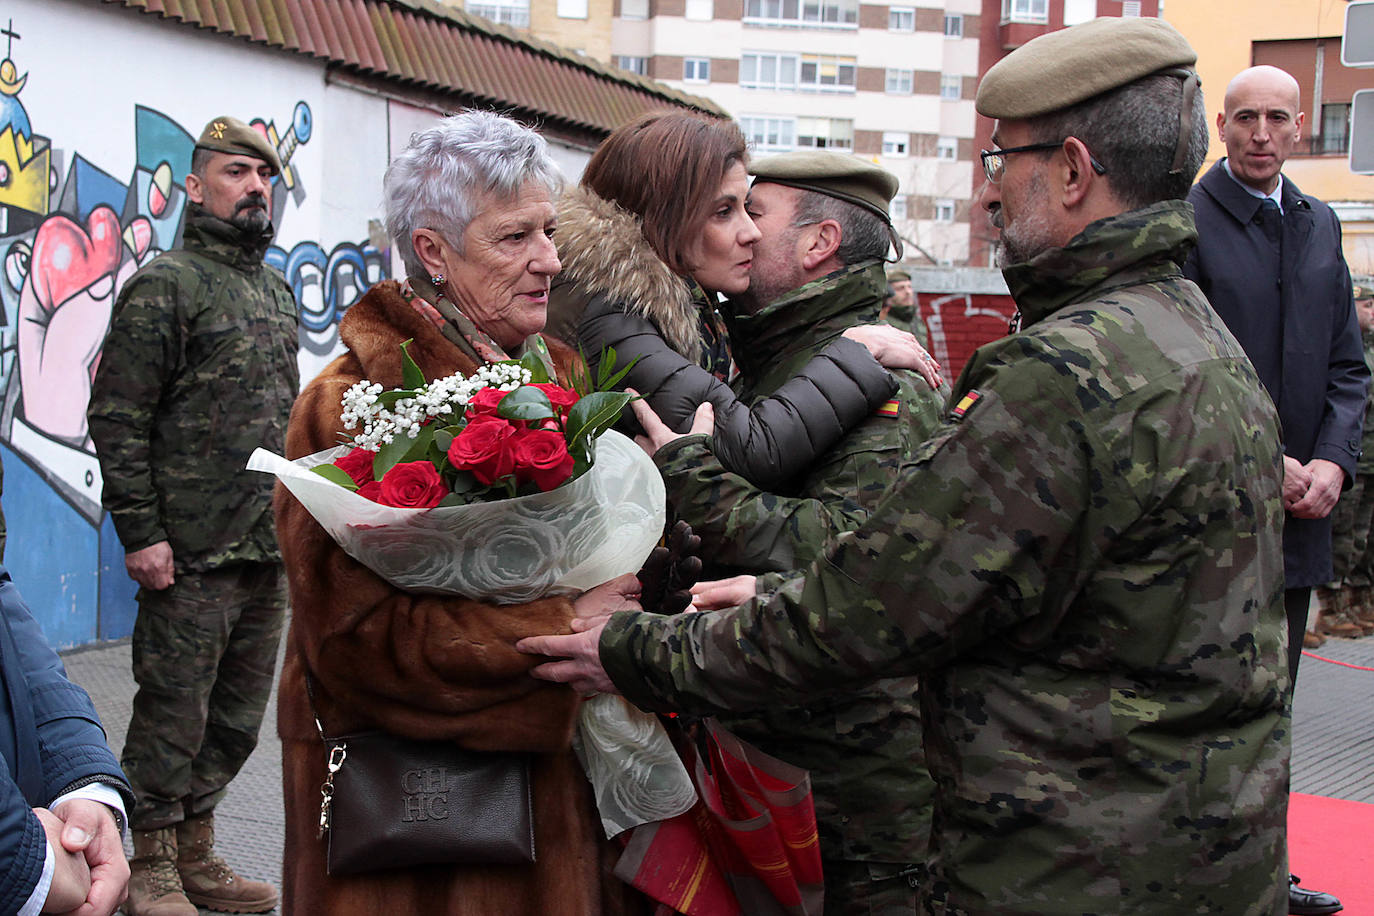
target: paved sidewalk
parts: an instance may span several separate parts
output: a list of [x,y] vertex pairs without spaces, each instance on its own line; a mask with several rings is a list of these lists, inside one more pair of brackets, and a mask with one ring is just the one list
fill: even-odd
[[[1303,659],[1294,713],[1293,791],[1374,804],[1374,772],[1368,762],[1374,758],[1374,670],[1360,670],[1349,665],[1374,669],[1374,637],[1356,640],[1332,639]],[[279,883],[283,828],[279,746],[275,719],[276,696],[274,687],[258,746],[217,811],[219,849],[232,866],[251,877]],[[89,691],[108,732],[111,745],[118,754],[124,743],[134,689],[128,640],[63,653],[70,677]]]

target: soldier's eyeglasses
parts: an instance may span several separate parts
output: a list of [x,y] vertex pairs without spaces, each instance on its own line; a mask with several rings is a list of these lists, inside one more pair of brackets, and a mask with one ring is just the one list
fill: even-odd
[[[1011,154],[1032,151],[1046,151],[1061,148],[1064,141],[1033,144],[993,151],[981,150],[981,157],[986,179],[992,183],[1000,183],[1006,168],[1006,156]],[[1107,170],[1089,153],[1090,164],[1097,175],[1105,175]]]

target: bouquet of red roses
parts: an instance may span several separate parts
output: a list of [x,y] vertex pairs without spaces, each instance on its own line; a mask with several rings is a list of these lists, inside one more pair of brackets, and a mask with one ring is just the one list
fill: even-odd
[[533,352],[521,360],[485,365],[469,376],[458,374],[429,382],[408,354],[408,341],[402,344],[404,388],[389,390],[367,380],[359,381],[344,394],[342,420],[346,429],[362,428],[351,440],[353,448],[330,463],[313,467],[314,472],[372,501],[391,506],[415,508],[450,506],[550,491],[585,473],[592,466],[595,441],[615,420],[632,395],[609,390],[629,369],[613,372],[614,352],[608,353],[595,384],[584,376],[572,390],[550,382],[543,362]]

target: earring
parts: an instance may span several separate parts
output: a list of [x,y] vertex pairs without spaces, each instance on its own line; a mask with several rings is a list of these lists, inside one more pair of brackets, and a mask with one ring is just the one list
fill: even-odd
[[446,277],[441,273],[433,274],[430,279],[433,286],[437,289],[442,288],[446,282]]

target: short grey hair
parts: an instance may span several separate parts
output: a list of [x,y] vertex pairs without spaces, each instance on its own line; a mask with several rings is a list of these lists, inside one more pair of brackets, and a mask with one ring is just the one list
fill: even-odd
[[1210,138],[1201,88],[1196,91],[1188,121],[1188,146],[1180,171],[1171,172],[1180,135],[1180,116],[1184,79],[1172,74],[1153,74],[1065,109],[1030,119],[1031,142],[1058,142],[1073,136],[1081,140],[1106,171],[1106,177],[1117,198],[1131,210],[1166,200],[1185,198],[1206,155]]
[[533,130],[497,113],[472,109],[444,119],[429,129],[413,134],[407,147],[390,163],[384,178],[384,201],[387,232],[410,276],[424,276],[425,270],[415,253],[411,235],[416,228],[434,229],[461,254],[466,229],[481,198],[490,195],[499,198],[514,198],[525,184],[532,181],[544,186],[555,201],[564,187],[564,177],[548,151],[547,142]]
[[862,207],[819,192],[802,189],[796,203],[792,227],[799,228],[816,224],[827,219],[834,219],[841,227],[841,243],[834,256],[846,267],[867,260],[882,260],[886,258],[891,239],[886,225],[878,215]]

